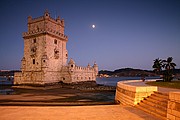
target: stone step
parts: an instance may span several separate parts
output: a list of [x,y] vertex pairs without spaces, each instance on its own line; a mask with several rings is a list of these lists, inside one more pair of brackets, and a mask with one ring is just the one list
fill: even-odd
[[166,120],[166,116],[163,116],[155,112],[153,112],[148,109],[143,107],[143,106],[138,105],[136,106],[139,110],[140,109],[150,114],[162,119],[162,120]]
[[169,98],[169,97],[168,93],[155,92],[153,92],[155,93],[151,95],[154,96],[158,96],[156,97],[164,99],[168,100]]
[[144,103],[155,107],[159,109],[161,109],[167,111],[167,104],[165,105],[158,104],[154,102],[148,100],[144,100],[141,102],[145,102]]
[[139,103],[139,106],[141,106],[145,108],[154,113],[156,113],[164,117],[166,117],[167,113],[167,111],[162,109],[160,109],[156,107],[149,105],[143,102]]
[[141,109],[142,110],[158,117],[165,120],[167,115],[167,108],[169,96],[167,93],[155,92],[152,94],[150,94],[152,95],[148,97],[141,101],[137,106],[137,108]]
[[154,91],[154,94],[158,94],[166,96],[169,96],[169,94],[167,93],[156,91]]
[[158,100],[156,101],[164,102],[168,101],[168,99],[160,97],[157,96],[159,95],[152,95],[148,97],[151,98]]
[[151,96],[147,98],[144,99],[151,102],[152,102],[156,104],[158,104],[162,106],[166,107],[168,102],[166,100],[162,100],[160,101],[155,98]]

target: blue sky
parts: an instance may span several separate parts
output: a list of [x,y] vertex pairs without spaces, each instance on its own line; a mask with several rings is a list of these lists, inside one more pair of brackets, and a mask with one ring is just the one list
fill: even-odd
[[[152,70],[153,60],[157,58],[165,59],[170,56],[174,58],[173,61],[177,64],[176,68],[180,68],[180,0],[0,0],[0,13],[1,17],[0,22],[0,69],[20,69],[20,62],[23,55],[23,43],[22,32],[27,32],[27,17],[30,15],[35,18],[43,15],[47,8],[52,18],[59,16],[65,19],[65,33],[69,39],[67,46],[69,57],[74,59],[77,65],[81,66],[85,66],[89,63],[92,64],[96,61],[100,69],[113,70],[127,67]],[[93,24],[97,25],[95,29],[90,26]]]

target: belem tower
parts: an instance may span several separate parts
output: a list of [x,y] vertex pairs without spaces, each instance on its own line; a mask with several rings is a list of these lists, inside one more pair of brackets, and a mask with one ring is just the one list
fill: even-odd
[[81,67],[76,65],[73,59],[68,60],[68,53],[66,48],[66,44],[68,40],[68,38],[64,33],[64,26],[65,28],[64,20],[59,18],[59,16],[55,19],[51,18],[49,12],[45,11],[44,15],[40,17],[36,18],[32,18],[30,15],[28,18],[28,32],[24,32],[23,34],[24,44],[24,55],[21,61],[21,72],[16,72],[14,76],[14,84],[44,84],[60,82],[68,83],[84,81],[96,81],[96,77],[98,73],[98,67],[96,63],[91,67],[88,63],[87,67]]

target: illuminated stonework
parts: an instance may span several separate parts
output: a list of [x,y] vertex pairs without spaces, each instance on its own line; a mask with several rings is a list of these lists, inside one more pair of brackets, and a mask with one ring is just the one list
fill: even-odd
[[15,73],[14,78],[14,83],[17,84],[42,84],[58,82],[63,81],[61,82],[67,83],[83,81],[95,81],[98,73],[98,67],[95,63],[91,68],[89,64],[87,67],[81,67],[77,66],[73,60],[72,58],[67,64],[68,54],[66,47],[66,44],[68,40],[68,38],[64,33],[64,20],[59,17],[56,19],[51,18],[49,13],[46,11],[43,16],[33,19],[30,15],[28,18],[28,32],[23,33],[24,45],[24,55],[21,61],[21,71],[23,72],[19,72]]

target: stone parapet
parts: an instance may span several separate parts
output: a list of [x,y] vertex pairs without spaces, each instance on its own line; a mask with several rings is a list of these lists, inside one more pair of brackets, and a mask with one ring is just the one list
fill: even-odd
[[129,105],[133,106],[139,103],[140,101],[149,96],[155,91],[157,91],[157,87],[155,86],[135,86],[126,84],[126,83],[131,82],[140,82],[137,80],[133,81],[129,80],[131,81],[125,81],[119,82],[117,83],[116,92],[115,101],[119,103],[120,102],[122,104]]
[[92,67],[85,67],[75,66],[74,70],[77,71],[94,71],[94,68]]
[[58,19],[61,17],[59,17],[56,19],[53,18],[49,16],[47,18],[43,16],[37,17],[38,18],[33,18],[30,16],[29,15],[28,23],[36,23],[42,21],[44,21],[46,19],[51,22],[57,24],[59,24],[64,27],[64,20],[62,19],[63,20]]
[[65,35],[57,31],[50,28],[45,28],[47,29],[38,29],[34,31],[29,32],[25,32],[21,35],[23,35],[23,39],[24,38],[32,37],[34,34],[34,36],[38,34],[38,35],[41,34],[48,34],[53,35],[57,37],[67,41],[68,39],[69,38]]
[[167,112],[167,119],[170,120],[180,120],[180,92],[170,92],[169,94],[169,98]]

